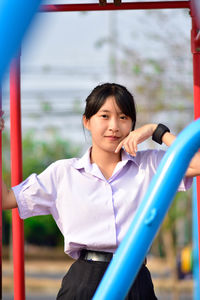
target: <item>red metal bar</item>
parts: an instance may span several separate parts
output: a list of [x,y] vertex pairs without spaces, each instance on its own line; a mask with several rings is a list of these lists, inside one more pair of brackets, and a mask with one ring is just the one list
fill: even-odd
[[197,29],[200,29],[200,4],[199,0],[190,0],[191,13],[194,21],[195,21],[195,25],[199,28]]
[[[194,23],[192,28],[193,32],[193,36],[192,40],[191,40],[193,44],[192,47],[194,49],[198,47],[200,47],[200,27],[198,26],[199,22],[198,15],[199,15],[195,5],[195,1],[190,0],[190,12],[192,19],[193,23]],[[192,49],[193,53],[195,50],[193,51]]]
[[195,43],[199,45],[200,45],[200,31],[198,31],[198,32],[195,39]]
[[42,5],[40,8],[40,12],[54,12],[75,11],[87,11],[118,10],[126,10],[157,9],[171,9],[190,8],[190,1],[163,1],[159,2],[122,2],[121,5],[117,6],[112,3],[109,3],[104,6],[102,6],[97,3],[97,4],[93,3],[87,4],[68,4],[48,5]]
[[[0,299],[2,299],[2,134],[0,130]],[[0,114],[2,110],[2,95],[1,82],[0,84]]]
[[[10,80],[10,109],[11,131],[11,185],[13,186],[19,184],[22,180],[22,149],[21,126],[21,116],[20,93],[20,57],[14,59],[11,65]],[[13,243],[13,254],[14,276],[14,300],[25,300],[25,287],[24,264],[24,231],[23,222],[20,218],[17,209],[13,209],[12,214],[12,221]]]
[[[197,33],[198,31],[194,20],[192,16],[192,23],[191,42],[191,48],[193,56],[193,70],[194,90],[194,119],[196,119],[200,117],[200,49],[196,40]],[[197,204],[198,224],[198,236],[199,254],[199,258],[200,256],[200,176],[198,176],[197,179]]]

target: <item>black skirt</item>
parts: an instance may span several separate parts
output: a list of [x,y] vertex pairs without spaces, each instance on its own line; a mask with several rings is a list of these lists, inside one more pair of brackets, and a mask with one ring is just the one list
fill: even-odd
[[[107,268],[109,263],[107,262],[86,261],[79,258],[71,267],[67,273],[64,277],[62,281],[62,285],[59,291],[56,300],[91,300],[94,295],[97,288]],[[125,300],[155,300],[157,299],[154,292],[154,289],[150,273],[146,266],[143,264]],[[123,300],[121,299],[114,299],[117,300]]]

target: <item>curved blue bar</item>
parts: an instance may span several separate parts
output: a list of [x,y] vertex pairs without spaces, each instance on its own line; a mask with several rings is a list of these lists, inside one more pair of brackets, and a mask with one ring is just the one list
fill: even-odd
[[192,123],[180,133],[174,143],[167,151],[160,164],[157,172],[153,179],[143,200],[136,214],[126,235],[115,254],[93,298],[93,300],[121,300],[125,298],[133,282],[153,240],[168,210],[180,183],[187,169],[191,159],[200,147],[200,119]]
[[0,83],[3,76],[11,60],[17,53],[19,51],[22,39],[32,19],[40,4],[41,0],[1,0],[0,3]]

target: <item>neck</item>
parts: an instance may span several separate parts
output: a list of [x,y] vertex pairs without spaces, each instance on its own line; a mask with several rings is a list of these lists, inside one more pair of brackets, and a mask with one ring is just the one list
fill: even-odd
[[101,150],[96,151],[95,147],[92,147],[91,152],[90,159],[91,157],[91,163],[95,163],[99,166],[105,165],[106,166],[116,164],[121,160],[121,153],[108,152]]

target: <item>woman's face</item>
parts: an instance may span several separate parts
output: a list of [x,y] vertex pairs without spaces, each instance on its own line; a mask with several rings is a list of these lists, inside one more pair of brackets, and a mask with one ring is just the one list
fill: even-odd
[[132,121],[130,117],[125,115],[117,105],[114,97],[110,95],[106,100],[97,113],[93,115],[90,119],[83,118],[83,122],[85,127],[91,132],[92,140],[93,151],[98,150],[109,152],[114,152],[120,142],[130,133],[132,126]]

